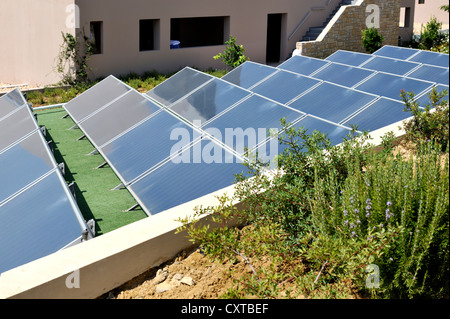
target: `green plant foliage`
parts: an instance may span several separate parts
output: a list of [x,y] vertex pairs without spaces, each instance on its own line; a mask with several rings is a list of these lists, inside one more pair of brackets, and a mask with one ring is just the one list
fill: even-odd
[[250,59],[244,55],[245,50],[243,46],[236,44],[236,38],[231,35],[229,39],[226,43],[227,45],[224,52],[217,55],[213,57],[215,60],[219,60],[225,64],[233,68],[237,67]]
[[448,90],[444,90],[439,93],[434,87],[428,96],[431,101],[422,108],[415,99],[414,93],[402,91],[401,94],[402,99],[405,104],[405,108],[404,111],[412,113],[413,117],[412,119],[404,124],[407,139],[417,144],[421,144],[428,141],[433,141],[439,144],[442,150],[445,150],[449,141],[449,110],[448,99],[444,99],[448,94]]
[[69,33],[62,33],[63,41],[58,58],[57,67],[57,71],[63,75],[61,82],[62,84],[75,85],[79,83],[90,83],[89,76],[90,69],[88,65],[88,61],[94,52],[94,47],[87,36],[79,34],[75,36]]
[[373,27],[371,28],[367,28],[363,30],[362,31],[362,43],[365,50],[371,54],[376,51],[382,47],[382,43],[384,39],[382,35],[379,32],[377,28]]
[[420,39],[418,47],[424,50],[429,50],[436,47],[441,46],[445,39],[445,36],[439,32],[442,27],[442,23],[438,21],[436,17],[432,16],[429,22],[425,26],[420,35]]

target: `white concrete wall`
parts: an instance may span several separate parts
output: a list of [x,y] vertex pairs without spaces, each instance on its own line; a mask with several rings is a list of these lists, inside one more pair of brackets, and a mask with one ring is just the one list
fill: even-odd
[[414,33],[419,34],[424,26],[429,22],[432,16],[436,16],[437,20],[443,23],[443,29],[449,29],[449,13],[439,8],[444,5],[449,5],[449,0],[425,0],[424,4],[418,4],[419,0],[415,0],[416,2],[415,6],[414,25]]
[[63,41],[61,33],[74,33],[74,28],[68,28],[66,24],[67,16],[66,7],[74,2],[74,0],[45,0],[41,1],[31,0],[0,0],[0,82],[12,84],[32,84],[36,86],[57,83],[60,79],[59,74],[55,71],[57,63],[56,59]]

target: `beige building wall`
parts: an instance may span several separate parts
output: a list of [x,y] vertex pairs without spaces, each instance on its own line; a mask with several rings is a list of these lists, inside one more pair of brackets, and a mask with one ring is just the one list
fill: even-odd
[[421,4],[422,1],[416,0],[415,8],[416,7],[414,18],[414,33],[419,34],[424,26],[429,22],[432,16],[436,17],[438,21],[442,22],[442,29],[449,29],[449,13],[439,8],[444,5],[449,5],[449,0],[424,0]]
[[57,63],[56,59],[63,41],[61,32],[74,32],[74,28],[66,27],[67,17],[66,9],[68,5],[73,4],[74,0],[0,0],[0,83],[7,84],[29,84],[37,86],[56,83],[60,80],[59,75],[55,70]]
[[[239,44],[243,44],[250,59],[256,62],[266,63],[268,14],[282,14],[281,29],[280,60],[287,59],[295,48],[296,43],[308,30],[310,26],[320,26],[337,6],[340,0],[247,0],[243,1],[231,0],[94,0],[0,0],[0,83],[19,84],[27,83],[33,86],[40,86],[58,83],[61,76],[56,70],[58,52],[63,42],[61,32],[75,34],[75,27],[71,27],[74,3],[79,9],[79,24],[76,32],[83,31],[90,36],[90,21],[102,21],[103,45],[101,54],[92,56],[90,63],[93,78],[105,76],[112,74],[117,76],[132,72],[141,73],[147,71],[174,72],[185,66],[191,66],[203,69],[225,67],[222,63],[213,59],[214,55],[224,50],[225,45],[184,48],[170,51],[170,18],[205,17],[220,16],[227,17],[226,35],[232,35],[236,37]],[[159,21],[159,44],[158,50],[139,52],[139,19],[155,19]]]
[[[321,25],[338,4],[340,0],[281,0],[277,1],[267,0],[248,0],[244,1],[236,0],[221,1],[213,0],[192,0],[188,1],[172,0],[151,0],[147,1],[137,0],[124,1],[120,0],[77,0],[81,15],[81,29],[88,33],[90,21],[103,21],[103,53],[92,57],[90,64],[93,69],[94,76],[119,75],[131,72],[140,73],[156,69],[161,72],[172,72],[186,66],[196,67],[201,69],[212,68],[225,68],[222,63],[213,59],[213,56],[224,50],[226,45],[219,45],[200,47],[183,48],[175,50],[170,50],[170,40],[178,40],[170,38],[171,18],[205,17],[222,16],[227,17],[229,28],[226,33],[236,37],[238,43],[244,45],[246,50],[245,54],[254,62],[266,63],[266,44],[268,14],[274,13],[283,14],[280,54],[282,60],[286,59],[295,48],[296,42],[302,37],[309,27],[316,24]],[[155,19],[159,21],[159,49],[151,51],[139,52],[139,23],[140,19]],[[307,15],[309,22],[296,29]]]

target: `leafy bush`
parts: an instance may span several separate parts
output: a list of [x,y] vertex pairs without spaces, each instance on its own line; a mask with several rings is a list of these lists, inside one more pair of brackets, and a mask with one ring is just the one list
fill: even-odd
[[379,33],[377,28],[373,27],[371,28],[367,28],[363,30],[362,31],[362,43],[365,50],[371,54],[373,53],[382,47],[382,43],[384,39],[382,35]]
[[445,38],[439,31],[442,27],[442,23],[438,21],[436,17],[432,16],[429,22],[425,26],[420,35],[419,48],[425,50],[429,50],[442,44]]
[[444,98],[448,95],[448,91],[444,90],[439,93],[434,87],[428,95],[430,102],[422,108],[415,99],[414,93],[402,91],[401,94],[402,99],[405,104],[405,112],[411,112],[413,116],[412,120],[405,123],[404,126],[406,133],[406,138],[416,144],[421,144],[430,140],[434,141],[440,145],[442,150],[445,150],[448,144],[449,134],[449,110],[448,99]]
[[240,65],[250,59],[244,55],[245,50],[243,45],[236,45],[236,38],[231,35],[229,39],[226,43],[227,45],[224,52],[217,55],[213,57],[215,60],[219,60],[225,64],[234,68],[238,67]]

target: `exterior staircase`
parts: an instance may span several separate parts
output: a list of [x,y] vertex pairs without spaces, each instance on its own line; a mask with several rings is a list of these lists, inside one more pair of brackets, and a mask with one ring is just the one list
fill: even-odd
[[331,20],[334,16],[339,10],[341,6],[354,4],[357,0],[343,0],[337,7],[330,15],[327,20],[326,20],[322,26],[312,27],[311,27],[303,37],[301,41],[313,41],[317,39],[317,38]]

